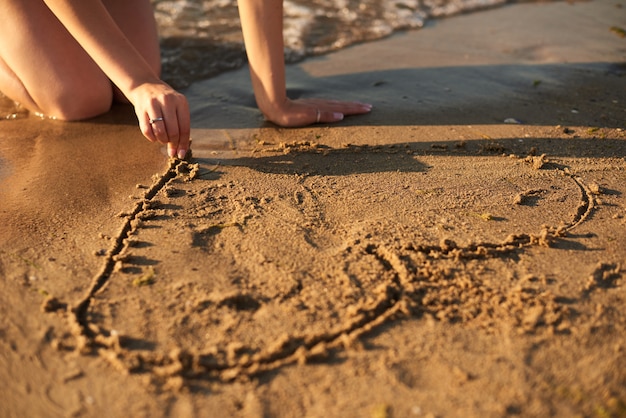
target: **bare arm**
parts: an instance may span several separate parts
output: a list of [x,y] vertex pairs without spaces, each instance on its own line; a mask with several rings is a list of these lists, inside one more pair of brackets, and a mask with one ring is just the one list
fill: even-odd
[[239,0],[239,8],[245,44],[250,66],[251,77],[257,103],[260,109],[268,120],[282,126],[301,126],[319,122],[332,122],[342,120],[345,115],[365,113],[371,111],[371,105],[354,102],[345,102],[317,99],[291,100],[286,96],[286,87],[284,57],[283,26],[283,9],[282,0]]
[[[59,20],[109,78],[115,84],[134,106],[143,133],[150,140],[168,144],[168,152],[170,156],[184,156],[189,147],[190,118],[187,101],[182,95],[160,80],[157,75],[129,41],[110,15],[101,0],[44,0],[46,4]],[[163,122],[150,124],[149,119],[164,117]]]

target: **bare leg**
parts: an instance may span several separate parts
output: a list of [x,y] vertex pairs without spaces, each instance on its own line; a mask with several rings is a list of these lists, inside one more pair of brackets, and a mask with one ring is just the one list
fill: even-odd
[[[70,120],[89,118],[108,111],[114,98],[114,92],[110,81],[60,23],[43,2],[38,0],[23,2],[11,0],[0,0],[0,13],[3,17],[3,23],[0,27],[0,90],[32,111],[61,119]],[[151,4],[148,0],[105,0],[104,4],[134,45],[158,71],[160,67],[158,44]],[[121,94],[117,93],[115,99],[122,99]]]

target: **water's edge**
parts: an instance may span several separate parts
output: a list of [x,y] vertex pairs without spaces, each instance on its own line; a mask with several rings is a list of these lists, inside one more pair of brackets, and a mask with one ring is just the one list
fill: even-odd
[[[288,63],[298,62],[305,57],[324,54],[358,43],[372,41],[386,37],[397,31],[421,28],[428,19],[439,18],[496,7],[516,2],[515,0],[284,0],[284,24],[285,56]],[[153,0],[161,41],[164,80],[176,88],[185,88],[195,81],[211,77],[223,72],[241,67],[246,61],[246,57],[241,32],[236,0]]]
[[[421,28],[428,19],[439,18],[497,7],[507,4],[515,3],[521,0],[291,0],[284,0],[284,33],[286,62],[295,63],[307,57],[333,52],[354,44],[376,40],[386,37],[397,31]],[[162,78],[176,89],[182,89],[189,86],[194,82],[212,77],[224,72],[242,67],[246,62],[246,58],[236,0],[152,0],[160,36],[163,71]],[[0,91],[0,120],[26,117],[28,113],[23,107],[6,97]]]

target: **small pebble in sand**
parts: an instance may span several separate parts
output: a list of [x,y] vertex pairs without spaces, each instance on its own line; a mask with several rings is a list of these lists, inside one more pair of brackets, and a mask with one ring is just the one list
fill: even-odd
[[595,195],[599,195],[603,193],[603,188],[598,184],[594,182],[593,182],[589,184],[588,187],[591,193]]
[[543,155],[537,156],[530,155],[524,159],[524,161],[531,164],[534,169],[538,170],[544,168],[545,164],[548,163],[548,159],[547,159],[545,154],[541,154]]
[[616,35],[622,38],[626,37],[626,30],[620,27],[615,26],[611,26],[613,27],[610,27],[610,31]]
[[153,267],[149,267],[146,272],[132,281],[133,286],[139,287],[153,284],[155,280],[155,271]]

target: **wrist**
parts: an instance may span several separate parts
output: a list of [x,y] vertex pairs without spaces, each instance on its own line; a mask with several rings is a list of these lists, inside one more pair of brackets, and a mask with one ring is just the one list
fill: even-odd
[[267,120],[282,126],[287,125],[286,116],[288,112],[290,100],[284,96],[281,98],[276,98],[272,100],[266,98],[257,98],[257,105],[260,110]]
[[158,78],[151,78],[153,77],[144,79],[140,82],[136,82],[128,86],[126,90],[120,89],[126,96],[131,103],[135,104],[136,101],[146,99],[145,95],[152,96],[162,94],[169,90],[174,90]]

